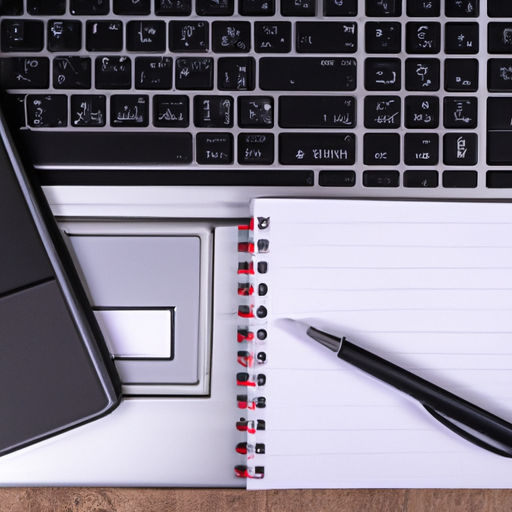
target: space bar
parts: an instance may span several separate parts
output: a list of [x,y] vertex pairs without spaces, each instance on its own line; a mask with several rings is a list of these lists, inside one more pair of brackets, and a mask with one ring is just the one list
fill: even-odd
[[192,161],[192,135],[187,133],[151,132],[82,132],[25,131],[21,131],[22,146],[33,158],[32,162],[36,168],[111,167],[161,167],[169,165],[187,164]]

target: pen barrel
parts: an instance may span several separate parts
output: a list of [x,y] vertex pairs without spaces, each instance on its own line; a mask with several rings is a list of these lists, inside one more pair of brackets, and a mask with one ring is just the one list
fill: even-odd
[[512,425],[504,420],[426,380],[344,339],[338,353],[338,357],[382,381],[409,395],[421,403],[435,418],[453,431],[470,441],[482,447],[504,456],[512,457]]

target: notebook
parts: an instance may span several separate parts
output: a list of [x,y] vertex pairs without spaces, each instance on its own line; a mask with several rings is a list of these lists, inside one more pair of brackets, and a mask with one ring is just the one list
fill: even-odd
[[338,334],[488,410],[508,421],[512,420],[512,317],[511,313],[512,285],[511,204],[346,200],[257,199],[251,202],[253,221],[240,229],[238,362],[248,366],[237,374],[239,406],[245,415],[237,424],[240,430],[240,464],[235,471],[246,479],[248,489],[289,488],[388,487],[508,487],[512,484],[511,461],[470,444],[434,420],[417,402],[337,359],[333,353],[309,339],[296,320]]

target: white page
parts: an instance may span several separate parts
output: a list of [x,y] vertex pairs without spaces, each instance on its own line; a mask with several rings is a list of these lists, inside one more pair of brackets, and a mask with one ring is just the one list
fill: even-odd
[[263,304],[269,311],[267,319],[255,319],[253,329],[265,328],[269,334],[263,345],[268,363],[254,366],[252,372],[266,374],[266,385],[250,390],[253,396],[266,396],[267,408],[249,412],[252,419],[265,419],[266,429],[249,438],[249,442],[265,442],[265,455],[249,456],[249,464],[265,467],[264,479],[248,479],[248,488],[412,487],[512,487],[512,461],[472,445],[437,422],[417,402],[348,365],[304,334],[305,328],[287,319],[298,320],[346,338],[512,422],[512,204],[487,204],[335,200],[259,199],[252,202],[254,217],[270,217],[270,227],[262,232],[255,226],[254,239],[267,238],[270,242],[268,254],[256,254],[255,263],[268,260],[268,274],[256,274],[255,288],[260,283],[268,284],[268,295],[255,298],[255,308]]

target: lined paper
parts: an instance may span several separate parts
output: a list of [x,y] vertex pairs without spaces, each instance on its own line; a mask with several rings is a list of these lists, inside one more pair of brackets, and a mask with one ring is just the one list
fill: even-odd
[[254,217],[270,217],[270,227],[263,231],[255,228],[255,241],[265,237],[270,243],[268,254],[256,254],[256,260],[267,260],[269,272],[256,278],[268,285],[268,297],[258,298],[268,309],[267,363],[257,368],[266,374],[266,384],[258,391],[267,398],[265,431],[257,434],[265,443],[266,453],[255,457],[255,464],[265,466],[265,478],[248,480],[248,488],[423,487],[512,487],[512,461],[478,448],[446,429],[410,398],[338,360],[333,353],[309,339],[299,321],[342,336],[512,422],[512,205],[495,203],[450,203],[344,200],[257,199],[251,204]]

